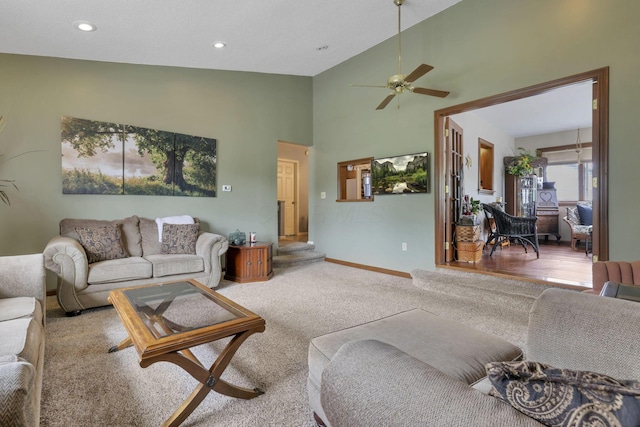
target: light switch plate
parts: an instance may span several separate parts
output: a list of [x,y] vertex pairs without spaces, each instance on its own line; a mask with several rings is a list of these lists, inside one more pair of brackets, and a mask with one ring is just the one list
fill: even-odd
[[231,192],[232,190],[232,186],[230,185],[222,185],[222,191],[225,192]]

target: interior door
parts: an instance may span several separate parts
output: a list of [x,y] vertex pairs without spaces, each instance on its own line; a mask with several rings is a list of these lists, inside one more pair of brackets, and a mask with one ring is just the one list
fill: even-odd
[[445,211],[445,261],[449,262],[455,259],[454,237],[455,225],[460,216],[462,207],[463,191],[463,129],[456,123],[451,118],[447,117],[445,123],[445,131],[446,157],[445,164],[446,172],[445,198],[447,205]]
[[283,206],[284,224],[284,235],[289,236],[296,235],[296,192],[296,176],[297,170],[295,161],[278,159],[277,186],[278,200],[284,202]]

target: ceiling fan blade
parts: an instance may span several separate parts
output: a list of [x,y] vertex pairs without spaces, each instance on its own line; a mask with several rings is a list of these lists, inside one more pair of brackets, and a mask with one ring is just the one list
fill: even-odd
[[393,93],[391,94],[390,94],[380,103],[376,109],[376,110],[380,110],[385,108],[391,101],[395,96],[395,94]]
[[406,81],[410,83],[413,82],[421,77],[425,74],[433,69],[433,67],[429,65],[425,64],[421,64],[405,78],[405,82]]
[[418,87],[412,87],[410,90],[415,93],[443,98],[445,98],[451,92],[445,91],[437,90]]

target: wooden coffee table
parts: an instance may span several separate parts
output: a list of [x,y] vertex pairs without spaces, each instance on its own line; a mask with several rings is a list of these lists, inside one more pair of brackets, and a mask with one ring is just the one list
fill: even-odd
[[[145,368],[159,361],[174,363],[182,368],[200,383],[185,401],[162,426],[179,426],[212,390],[232,397],[251,399],[264,393],[259,388],[249,389],[230,384],[220,378],[239,347],[251,335],[265,330],[264,319],[194,280],[119,289],[111,292],[109,298],[129,335],[119,344],[110,348],[108,352],[114,352],[133,345],[138,352],[140,366]],[[231,336],[233,337],[208,370],[189,349],[196,346]]]

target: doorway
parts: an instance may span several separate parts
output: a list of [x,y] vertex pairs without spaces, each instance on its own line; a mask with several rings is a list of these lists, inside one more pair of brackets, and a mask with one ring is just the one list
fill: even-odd
[[277,174],[278,234],[280,245],[295,241],[308,242],[308,212],[309,182],[308,178],[309,172],[309,147],[287,142],[279,141],[278,146]]
[[608,259],[608,218],[607,214],[608,202],[607,183],[608,167],[608,67],[606,67],[486,98],[435,111],[434,115],[435,123],[434,173],[436,242],[435,243],[435,266],[448,266],[448,249],[452,244],[448,230],[448,220],[450,228],[450,206],[452,197],[449,176],[449,150],[447,144],[447,120],[449,116],[534,96],[577,83],[588,81],[592,83],[593,104],[592,115],[593,172],[593,262]]

